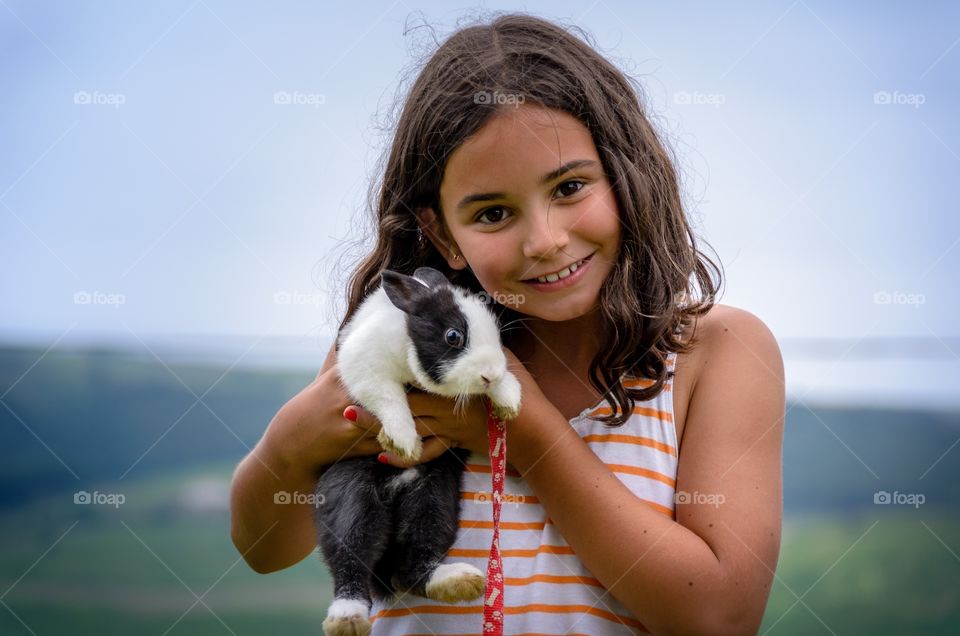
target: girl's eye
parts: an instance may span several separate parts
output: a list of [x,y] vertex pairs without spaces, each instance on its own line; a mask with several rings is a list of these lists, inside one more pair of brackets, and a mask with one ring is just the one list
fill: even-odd
[[487,223],[482,223],[485,224],[493,225],[505,219],[505,209],[500,206],[485,209],[476,217],[478,221],[486,215],[493,214],[493,216],[497,216],[496,212],[500,212],[500,218]]
[[558,186],[557,190],[561,190],[564,186],[568,186],[572,184],[577,184],[581,186],[572,191],[567,192],[565,196],[570,196],[578,192],[586,185],[584,181],[576,180],[569,180],[562,183]]

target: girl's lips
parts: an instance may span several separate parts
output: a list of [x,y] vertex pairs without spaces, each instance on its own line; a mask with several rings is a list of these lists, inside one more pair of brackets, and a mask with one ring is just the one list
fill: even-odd
[[535,279],[530,279],[521,281],[539,290],[548,291],[563,289],[577,283],[580,278],[582,278],[583,274],[591,265],[593,253],[585,258],[575,271],[565,278],[557,280],[553,282],[541,282]]

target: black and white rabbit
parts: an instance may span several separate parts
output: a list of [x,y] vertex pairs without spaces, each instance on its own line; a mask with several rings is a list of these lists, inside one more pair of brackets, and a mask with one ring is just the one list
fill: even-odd
[[[334,598],[323,624],[327,636],[364,635],[370,632],[369,616],[372,594],[384,599],[401,590],[443,602],[469,601],[483,595],[486,575],[468,563],[441,564],[454,541],[458,530],[461,480],[469,450],[452,447],[434,460],[405,469],[379,463],[374,456],[342,460],[329,467],[317,483],[316,525],[321,553],[334,578]],[[496,317],[486,303],[472,293],[451,284],[441,271],[421,266],[410,277],[387,269],[381,276],[382,285],[365,299],[338,337],[337,366],[345,389],[355,402],[371,412],[383,425],[377,439],[384,448],[402,459],[418,460],[423,446],[408,406],[406,384],[412,384],[430,393],[455,398],[460,406],[470,395],[487,395],[498,417],[509,420],[515,418],[520,409],[521,392],[519,380],[507,370]]]

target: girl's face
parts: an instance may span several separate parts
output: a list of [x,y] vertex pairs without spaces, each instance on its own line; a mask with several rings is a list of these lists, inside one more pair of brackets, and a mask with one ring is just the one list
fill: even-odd
[[[451,267],[459,269],[469,264],[480,284],[496,301],[528,315],[551,321],[566,321],[585,315],[596,307],[602,283],[612,269],[618,253],[620,234],[619,212],[613,192],[588,129],[575,118],[563,112],[532,105],[522,105],[495,117],[464,143],[449,157],[440,190],[440,200],[447,228],[461,258],[455,261],[450,253],[442,249]],[[572,275],[548,284],[538,283],[536,277],[558,273],[576,263],[582,263]]]

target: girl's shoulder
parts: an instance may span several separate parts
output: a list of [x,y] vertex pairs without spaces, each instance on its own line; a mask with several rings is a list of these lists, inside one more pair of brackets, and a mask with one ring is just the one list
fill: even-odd
[[729,341],[739,341],[742,346],[749,347],[750,343],[758,338],[772,340],[773,336],[768,327],[757,316],[746,310],[729,305],[715,304],[704,314],[696,318],[694,322],[686,327],[682,336],[682,341],[687,344],[695,336],[696,342],[694,348],[688,352],[677,356],[678,376],[681,363],[686,372],[687,380],[692,392],[698,379],[711,358],[720,355],[729,355]]
[[[757,316],[746,310],[729,305],[715,304],[692,324],[687,326],[681,339],[687,344],[694,335],[697,342],[692,351],[677,355],[673,385],[674,417],[678,442],[681,446],[687,420],[686,416],[698,382],[711,367],[711,360],[716,367],[719,355],[727,358],[732,355],[747,356],[758,355],[769,358],[771,342],[776,347],[775,339],[769,329]],[[775,365],[775,361],[770,361],[770,365]]]

